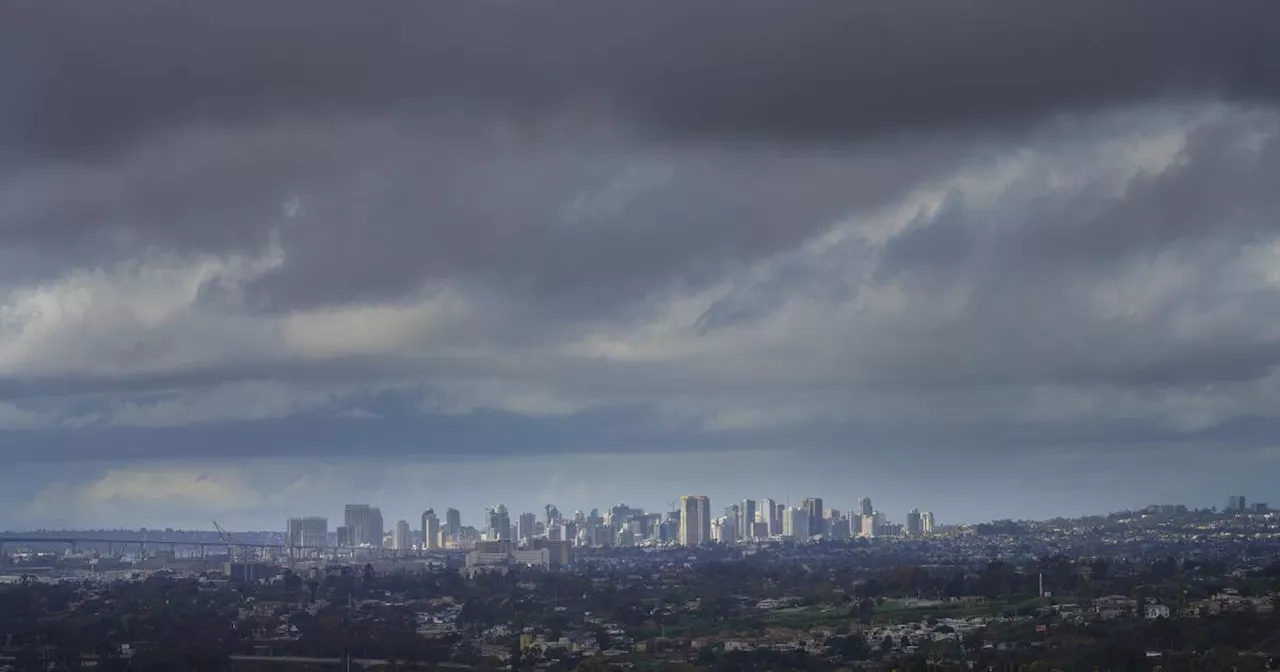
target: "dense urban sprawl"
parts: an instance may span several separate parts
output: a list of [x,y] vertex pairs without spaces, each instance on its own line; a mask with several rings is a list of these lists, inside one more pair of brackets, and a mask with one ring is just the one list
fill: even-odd
[[[376,549],[367,543],[342,549],[291,543],[280,535],[147,531],[144,545],[136,532],[42,532],[5,535],[0,606],[0,669],[202,670],[207,669],[398,669],[425,665],[540,670],[638,668],[943,670],[954,669],[1268,669],[1280,649],[1280,620],[1272,609],[1280,589],[1280,519],[1263,506],[1247,507],[1234,497],[1225,512],[1164,505],[1101,517],[938,527],[873,528],[845,536],[825,524],[819,534],[690,539],[684,526],[706,502],[686,497],[674,537],[640,533],[630,525],[646,517],[664,526],[673,518],[632,511],[557,518],[551,506],[541,525],[503,527],[502,509],[492,508],[485,531],[448,533],[448,543]],[[596,518],[615,535],[606,544],[591,528]],[[564,539],[551,533],[571,523],[580,529]],[[731,510],[706,527],[729,528]],[[849,518],[824,510],[825,522]]]

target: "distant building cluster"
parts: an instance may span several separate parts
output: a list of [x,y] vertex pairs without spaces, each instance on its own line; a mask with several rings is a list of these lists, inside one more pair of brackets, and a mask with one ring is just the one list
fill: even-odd
[[822,498],[804,498],[798,506],[793,507],[768,499],[759,501],[748,499],[725,508],[723,516],[712,521],[712,541],[728,544],[767,539],[807,540],[823,538],[837,540],[861,537],[866,538],[890,536],[927,536],[935,533],[934,515],[930,512],[914,509],[908,513],[905,525],[891,523],[883,513],[875,510],[869,498],[858,498],[854,511],[846,511],[824,507]]
[[1249,506],[1245,496],[1239,495],[1233,495],[1228,498],[1228,502],[1226,510],[1227,513],[1243,513],[1247,512],[1258,513],[1265,513],[1269,511],[1269,504],[1262,502],[1254,502],[1252,507]]
[[[770,498],[742,500],[723,508],[718,516],[713,512],[710,498],[704,495],[684,495],[665,512],[650,512],[623,504],[565,515],[554,505],[545,505],[542,517],[532,512],[521,513],[514,519],[505,505],[486,507],[482,527],[463,526],[459,509],[448,508],[442,518],[431,508],[424,510],[415,529],[405,520],[398,520],[390,530],[385,530],[381,509],[365,504],[347,504],[342,525],[331,536],[325,517],[289,518],[286,531],[286,545],[301,552],[329,548],[370,548],[406,554],[451,549],[471,550],[491,542],[508,542],[501,549],[486,551],[470,566],[483,567],[537,560],[533,554],[522,556],[523,551],[541,548],[535,544],[555,544],[553,558],[563,548],[586,547],[683,546],[695,547],[713,543],[728,545],[765,540],[797,540],[893,537],[924,538],[942,533],[931,511],[911,509],[902,523],[893,522],[866,497],[857,498],[852,511],[825,507],[822,497],[803,498],[796,507]],[[1243,495],[1229,496],[1225,513],[1269,513],[1268,504],[1255,502],[1250,506]],[[1188,512],[1185,505],[1152,505],[1144,513],[1174,515]]]
[[[684,495],[665,512],[650,512],[623,504],[564,515],[555,505],[545,505],[542,516],[527,511],[513,518],[506,505],[485,507],[482,527],[463,526],[459,510],[449,507],[441,517],[432,507],[425,510],[413,526],[403,518],[386,530],[381,509],[367,504],[347,504],[342,524],[330,535],[325,517],[290,518],[287,523],[286,542],[295,557],[315,556],[325,549],[376,549],[382,554],[408,555],[449,549],[470,550],[480,554],[468,559],[469,571],[484,571],[513,564],[568,564],[567,549],[578,547],[699,546],[713,543],[727,545],[766,540],[846,539],[901,536],[924,537],[938,533],[933,512],[911,509],[902,524],[891,522],[863,496],[850,511],[824,507],[824,499],[810,496],[794,506],[770,498],[741,500],[716,513],[706,495]],[[544,562],[536,551],[546,548],[551,556]]]

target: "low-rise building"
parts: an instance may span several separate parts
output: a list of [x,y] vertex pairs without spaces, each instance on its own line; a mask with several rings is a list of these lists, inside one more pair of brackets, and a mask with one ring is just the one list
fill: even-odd
[[506,548],[500,551],[492,552],[481,550],[476,550],[467,554],[465,567],[460,570],[464,576],[474,576],[479,573],[490,572],[506,573],[513,567],[523,566],[532,568],[549,569],[551,564],[551,557],[550,550],[546,548],[535,550],[517,550],[513,548]]

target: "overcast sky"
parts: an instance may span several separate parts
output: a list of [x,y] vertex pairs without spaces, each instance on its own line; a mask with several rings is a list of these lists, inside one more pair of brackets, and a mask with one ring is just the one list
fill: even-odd
[[656,510],[682,494],[708,494],[717,509],[739,498],[820,496],[842,510],[865,494],[897,521],[913,506],[934,510],[940,523],[1097,512],[1168,501],[1220,507],[1231,494],[1280,503],[1280,25],[1275,0],[1211,2],[822,0],[347,2],[316,0],[18,2],[0,11],[0,528],[125,526],[279,528],[287,515],[328,515],[335,526],[345,502],[380,504],[389,521],[452,506],[478,526],[482,507],[588,509],[623,502]]

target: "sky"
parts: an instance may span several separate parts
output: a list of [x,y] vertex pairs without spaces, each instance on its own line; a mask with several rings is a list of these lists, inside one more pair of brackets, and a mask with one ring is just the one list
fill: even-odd
[[380,2],[376,7],[335,0],[83,3],[43,0],[7,6],[0,39],[0,529],[135,527],[278,529],[288,515],[325,515],[337,526],[345,502],[379,505],[389,521],[453,506],[477,526],[484,506],[505,503],[513,512],[633,505],[659,511],[682,494],[708,494],[715,509],[740,499],[821,497],[838,510],[867,495],[894,520],[919,506],[943,523],[1093,513],[1170,502],[1222,507],[1230,495],[1280,502],[1280,98],[1280,5],[1270,0],[1230,2],[796,0]]

